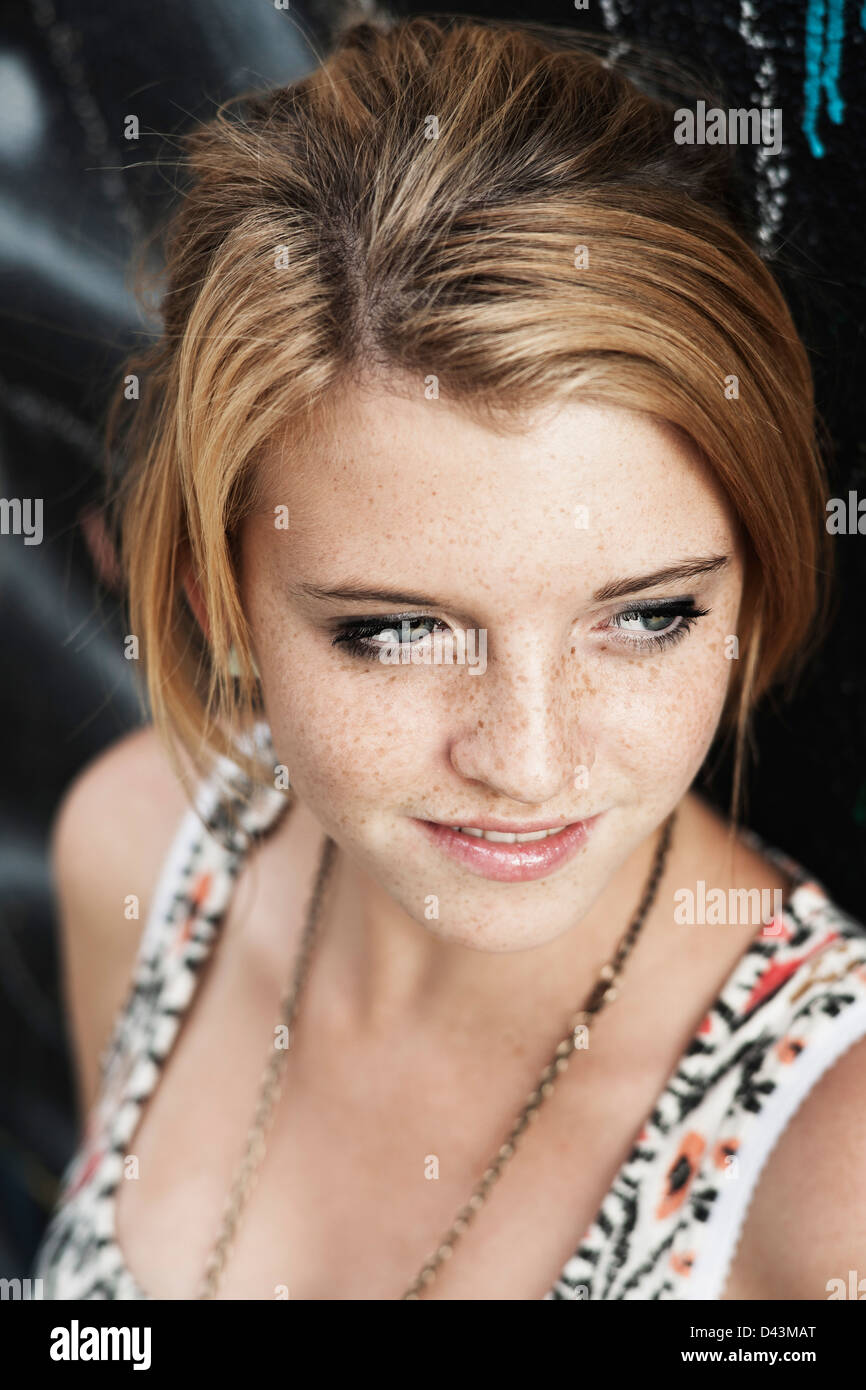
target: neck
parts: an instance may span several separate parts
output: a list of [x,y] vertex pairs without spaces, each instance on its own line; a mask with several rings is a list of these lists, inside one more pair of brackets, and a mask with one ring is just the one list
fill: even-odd
[[[565,1033],[570,1014],[581,1008],[634,916],[641,899],[659,841],[660,827],[633,850],[582,919],[549,942],[526,949],[491,951],[441,939],[410,916],[364,869],[339,854],[324,914],[318,952],[320,977],[329,979],[336,1027],[357,1039],[399,1035],[409,1027],[456,1046],[524,1027],[531,1034],[561,1018]],[[668,900],[664,882],[624,967],[623,977],[630,985],[653,971],[672,949]],[[682,805],[664,880],[669,883],[676,864],[683,810]]]

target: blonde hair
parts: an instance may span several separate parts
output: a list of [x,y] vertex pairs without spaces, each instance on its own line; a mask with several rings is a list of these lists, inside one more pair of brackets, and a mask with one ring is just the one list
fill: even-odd
[[[673,105],[654,76],[620,70],[602,36],[449,14],[396,20],[385,14],[343,27],[321,66],[290,86],[235,98],[183,138],[187,186],[166,230],[162,336],[124,369],[140,378],[141,399],[131,404],[121,384],[108,419],[108,448],[126,461],[110,510],[128,589],[130,631],[139,635],[152,717],[170,747],[176,737],[202,772],[216,753],[229,755],[255,779],[262,769],[239,754],[234,730],[249,729],[262,711],[236,579],[235,542],[240,522],[260,500],[261,463],[277,438],[286,440],[286,462],[320,424],[340,387],[369,376],[436,376],[443,400],[504,427],[541,406],[580,398],[646,411],[681,429],[700,451],[727,495],[742,531],[745,561],[740,643],[719,727],[737,742],[732,815],[736,817],[752,710],[771,683],[797,676],[826,611],[831,550],[823,519],[826,490],[809,363],[780,288],[758,252],[738,199],[736,170],[727,147],[675,145]],[[187,555],[199,577],[211,627],[206,642],[184,596],[179,563]],[[589,266],[578,266],[578,245],[588,248]],[[739,398],[725,398],[735,376]]]

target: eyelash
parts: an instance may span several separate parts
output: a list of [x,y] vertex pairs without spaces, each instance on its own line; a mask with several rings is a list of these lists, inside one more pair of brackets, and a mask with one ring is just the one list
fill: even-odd
[[[621,645],[644,651],[657,651],[683,639],[699,619],[707,615],[710,610],[697,608],[692,598],[654,605],[648,604],[621,610],[610,619],[610,626],[603,630],[617,630],[617,620],[632,618],[644,619],[656,617],[680,618],[678,626],[638,639],[631,638],[619,639]],[[404,620],[412,626],[423,624],[446,626],[442,621],[424,614],[400,614],[371,619],[361,619],[342,625],[336,632],[332,640],[332,647],[341,646],[352,655],[366,660],[379,660],[379,654],[385,645],[371,640],[387,629],[399,629]]]

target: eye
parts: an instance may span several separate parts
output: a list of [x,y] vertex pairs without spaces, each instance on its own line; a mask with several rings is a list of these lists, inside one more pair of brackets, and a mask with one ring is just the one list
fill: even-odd
[[[600,630],[609,632],[615,630],[624,634],[616,639],[620,646],[634,650],[655,650],[684,638],[696,621],[710,611],[697,608],[692,598],[649,603],[622,610],[601,625]],[[418,646],[436,630],[446,631],[448,626],[440,620],[427,615],[402,614],[360,619],[341,624],[332,637],[331,646],[345,648],[351,655],[368,660],[381,660],[382,651],[405,649]]]
[[641,649],[657,649],[683,639],[698,620],[708,614],[709,610],[697,608],[692,598],[654,604],[648,604],[621,611],[602,625],[602,631],[614,629],[625,634],[619,641],[621,645]]
[[408,614],[370,619],[363,619],[341,625],[332,639],[332,646],[341,646],[353,655],[372,660],[380,660],[382,651],[389,649],[417,646],[437,628],[444,631],[447,627],[441,620],[423,615]]

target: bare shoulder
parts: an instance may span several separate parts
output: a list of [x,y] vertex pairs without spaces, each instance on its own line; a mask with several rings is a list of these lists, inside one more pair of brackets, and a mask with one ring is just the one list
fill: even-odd
[[[115,1015],[123,1001],[159,871],[190,800],[152,726],[146,726],[120,738],[84,767],[67,788],[52,822],[50,854],[70,1035],[77,1068],[81,1108],[86,1112],[94,1098],[98,1081],[100,1054],[109,1037]],[[132,894],[138,899],[137,918],[124,908]]]
[[[755,1189],[724,1298],[822,1300],[832,1298],[866,1298],[866,1108],[862,1102],[866,1087],[866,1041],[865,1037],[850,1047],[822,1076],[793,1115],[773,1149]],[[851,1293],[852,1282],[859,1292]]]
[[59,887],[71,891],[82,885],[93,896],[100,883],[110,880],[115,873],[147,866],[169,842],[175,822],[190,802],[154,729],[149,725],[131,732],[106,748],[77,774],[64,793],[52,823],[51,856]]

